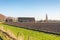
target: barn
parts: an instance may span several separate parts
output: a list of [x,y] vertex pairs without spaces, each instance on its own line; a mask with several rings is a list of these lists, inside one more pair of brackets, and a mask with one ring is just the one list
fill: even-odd
[[5,20],[5,22],[13,22],[13,21],[12,17],[7,17]]
[[33,17],[18,17],[18,22],[35,22],[35,18]]
[[6,17],[5,15],[1,14],[0,15],[0,21],[4,21]]

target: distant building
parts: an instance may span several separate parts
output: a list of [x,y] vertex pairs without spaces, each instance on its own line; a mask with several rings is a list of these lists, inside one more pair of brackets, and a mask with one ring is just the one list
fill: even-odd
[[0,14],[0,21],[4,21],[6,17],[5,15]]
[[48,23],[49,22],[48,17],[48,15],[46,13],[45,20],[36,21],[39,22],[44,23]]
[[18,22],[35,22],[35,18],[31,17],[18,17]]
[[48,15],[46,13],[46,19],[44,21],[46,24],[48,21]]
[[5,20],[5,22],[13,22],[13,21],[12,17],[7,17]]

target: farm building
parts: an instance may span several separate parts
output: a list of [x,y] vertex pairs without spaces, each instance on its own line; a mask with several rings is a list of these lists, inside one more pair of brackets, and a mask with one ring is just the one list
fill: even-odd
[[7,17],[1,14],[0,15],[0,21],[4,21],[6,18]]
[[31,17],[18,17],[18,22],[35,22],[35,18]]
[[5,20],[5,22],[13,22],[13,21],[12,17],[7,17]]

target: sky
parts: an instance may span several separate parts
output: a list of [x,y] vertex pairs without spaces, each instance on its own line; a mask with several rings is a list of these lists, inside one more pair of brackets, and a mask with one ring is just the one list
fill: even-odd
[[44,20],[47,13],[48,16],[48,19],[51,20],[60,20],[60,0],[0,0],[0,13],[7,16],[16,17],[35,17],[36,20]]

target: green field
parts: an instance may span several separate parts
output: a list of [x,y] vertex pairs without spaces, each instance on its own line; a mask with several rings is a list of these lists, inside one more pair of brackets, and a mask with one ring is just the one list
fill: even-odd
[[26,29],[16,27],[3,24],[0,24],[0,26],[3,26],[5,30],[11,30],[17,38],[17,36],[23,36],[24,38],[24,40],[60,40],[60,36],[51,34],[44,33],[42,32],[34,31]]

